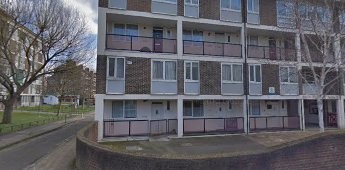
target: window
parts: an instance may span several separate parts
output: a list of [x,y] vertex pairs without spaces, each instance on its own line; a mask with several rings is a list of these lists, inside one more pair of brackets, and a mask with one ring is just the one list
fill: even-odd
[[153,0],[153,1],[166,3],[177,4],[177,1],[175,0]]
[[152,75],[153,73],[153,79],[156,80],[176,80],[176,61],[153,61],[153,70]]
[[224,10],[232,10],[241,11],[241,0],[221,0],[221,8]]
[[203,33],[204,32],[195,30],[191,31],[185,30],[183,32],[183,40],[196,41],[203,41]]
[[248,40],[247,40],[249,45],[257,46],[258,44],[258,36],[248,36]]
[[108,58],[108,77],[110,77],[120,79],[124,79],[125,67],[125,59],[123,58],[115,57],[112,57]]
[[222,67],[222,81],[229,82],[242,82],[243,78],[242,73],[242,65],[238,64],[223,64]]
[[250,74],[250,82],[262,83],[261,82],[261,65],[250,65],[249,69],[251,70],[249,70]]
[[248,12],[251,13],[259,14],[259,0],[248,0]]
[[194,5],[198,6],[199,4],[199,0],[185,0],[185,4],[188,5]]
[[185,80],[190,81],[198,81],[199,79],[199,63],[197,62],[186,62],[185,65]]
[[114,34],[120,35],[137,36],[139,35],[138,26],[139,25],[125,24],[115,24],[114,27],[114,31],[113,29]]
[[331,14],[330,9],[329,9],[325,7],[317,7],[317,11],[316,12],[317,16],[317,20],[321,20],[323,22],[331,22],[332,18],[331,20]]
[[293,67],[280,67],[280,81],[283,83],[297,83],[298,81],[297,68]]
[[280,0],[278,1],[277,2],[277,6],[278,16],[282,17],[291,18],[293,15],[293,4],[290,2],[285,1],[287,0]]
[[309,69],[305,69],[301,72],[303,73],[303,77],[307,83],[315,83],[314,76],[314,75],[311,69],[307,68]]
[[136,101],[113,101],[112,104],[112,118],[136,118],[137,116],[137,105]]
[[203,110],[203,101],[184,101],[183,104],[183,110],[184,116],[197,117],[202,117],[204,115]]

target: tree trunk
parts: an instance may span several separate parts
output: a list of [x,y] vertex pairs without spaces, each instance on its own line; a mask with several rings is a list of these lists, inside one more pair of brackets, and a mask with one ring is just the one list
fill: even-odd
[[2,124],[8,124],[12,123],[12,114],[14,109],[14,105],[15,105],[17,100],[16,97],[17,96],[9,96],[9,98],[5,101],[4,106],[5,106],[4,111],[2,122]]
[[57,115],[55,116],[59,116],[61,111],[62,102],[60,101],[62,101],[59,97],[59,101]]
[[320,98],[317,99],[318,111],[319,123],[320,131],[323,132],[324,132],[325,128],[324,130],[324,113],[323,104],[323,100]]

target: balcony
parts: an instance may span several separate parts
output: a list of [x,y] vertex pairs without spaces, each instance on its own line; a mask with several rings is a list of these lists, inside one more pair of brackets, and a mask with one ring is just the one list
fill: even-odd
[[248,58],[267,59],[274,60],[293,61],[297,61],[296,52],[296,50],[294,49],[282,48],[277,47],[261,46],[248,45]]
[[136,36],[120,35],[116,34],[107,34],[106,39],[106,49],[117,50],[139,51],[142,52],[163,53],[171,53],[176,54],[177,52],[177,43],[176,39],[159,38]]
[[220,43],[214,42],[196,41],[188,40],[184,40],[184,54],[203,55],[217,56],[236,57],[242,57],[242,48],[240,44]]

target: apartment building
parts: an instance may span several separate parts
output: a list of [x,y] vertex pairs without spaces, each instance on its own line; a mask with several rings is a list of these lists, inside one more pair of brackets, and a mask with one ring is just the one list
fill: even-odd
[[[147,136],[167,134],[181,137],[185,135],[231,133],[249,133],[259,131],[284,130],[303,130],[310,127],[318,127],[318,116],[313,85],[305,83],[298,75],[298,70],[308,65],[301,59],[301,38],[293,29],[289,29],[292,20],[287,15],[292,12],[279,0],[247,0],[246,18],[247,24],[243,22],[242,0],[99,0],[99,20],[96,101],[96,119],[99,123],[98,139],[121,136]],[[324,101],[325,115],[325,123],[327,127],[344,127],[344,101],[343,86],[339,85],[327,95]],[[317,62],[317,54],[313,59]],[[336,50],[341,50],[339,45]]]

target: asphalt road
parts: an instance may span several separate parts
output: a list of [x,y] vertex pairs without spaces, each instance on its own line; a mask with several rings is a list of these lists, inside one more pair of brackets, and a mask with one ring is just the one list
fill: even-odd
[[64,144],[65,142],[74,138],[79,130],[91,122],[92,118],[86,118],[88,119],[79,120],[75,122],[69,124],[57,130],[39,137],[23,142],[0,151],[0,170],[21,170],[27,167],[46,155],[50,153],[60,146]]

